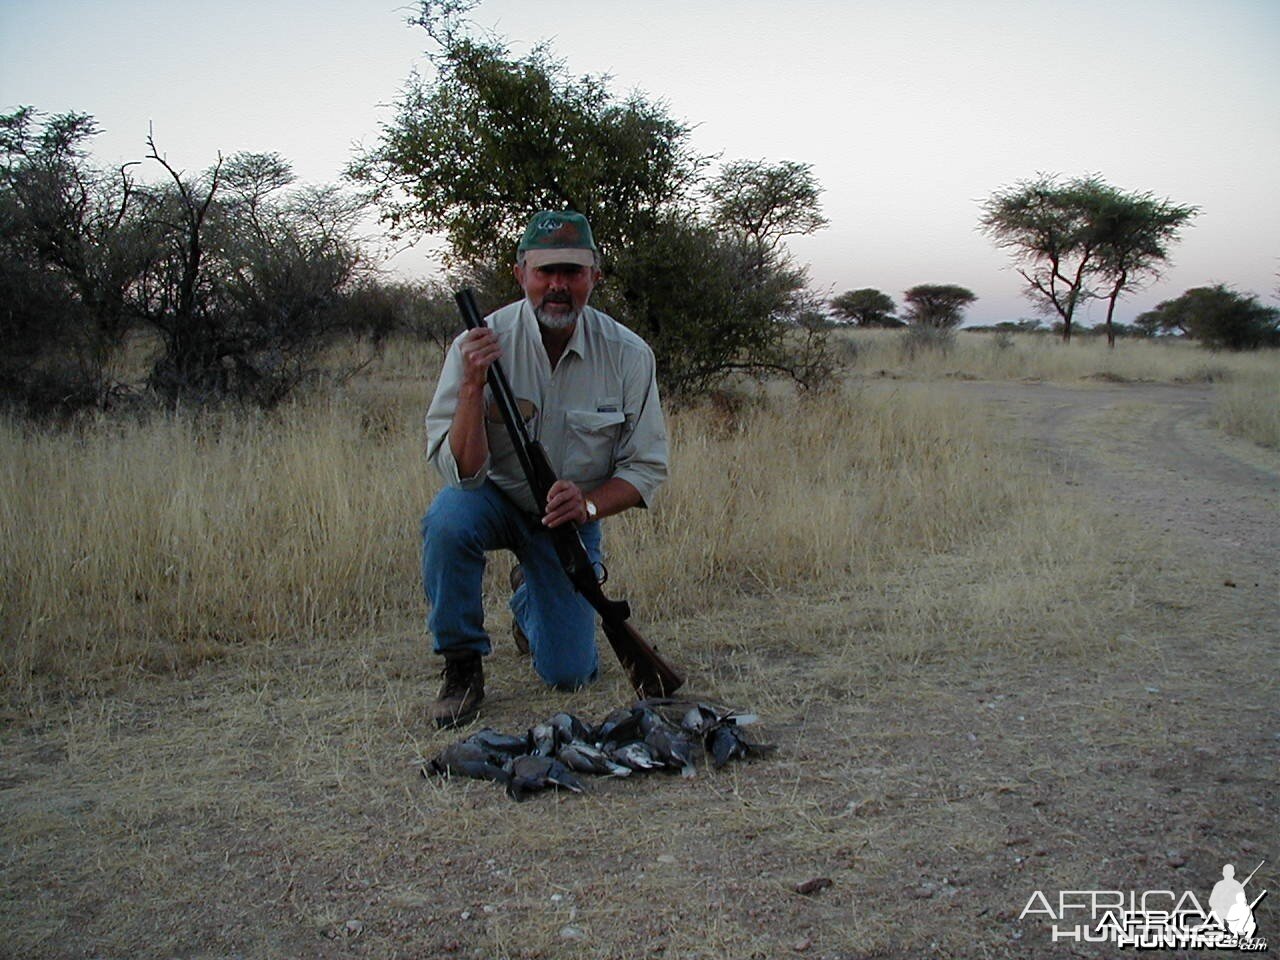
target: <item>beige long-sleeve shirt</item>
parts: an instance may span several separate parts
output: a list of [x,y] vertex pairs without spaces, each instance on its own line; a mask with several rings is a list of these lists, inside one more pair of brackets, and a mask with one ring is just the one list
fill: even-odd
[[[652,351],[640,337],[598,310],[586,306],[556,368],[552,371],[533,311],[526,299],[502,308],[486,318],[486,324],[497,333],[502,351],[501,364],[523,414],[530,437],[541,442],[558,477],[572,481],[587,493],[613,477],[624,479],[637,489],[645,506],[668,476],[667,435],[656,383],[656,365]],[[470,490],[490,478],[525,511],[535,513],[535,503],[490,390],[486,387],[488,458],[476,476],[461,477],[448,440],[462,377],[461,336],[451,345],[426,420],[428,457],[449,484]]]

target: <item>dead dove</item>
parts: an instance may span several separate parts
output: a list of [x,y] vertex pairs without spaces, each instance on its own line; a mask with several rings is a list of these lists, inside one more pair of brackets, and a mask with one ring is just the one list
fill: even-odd
[[465,742],[477,744],[495,754],[501,754],[509,756],[516,756],[528,753],[530,748],[530,741],[528,736],[518,736],[501,733],[491,728],[484,728],[468,736]]
[[638,707],[638,722],[643,735],[643,741],[650,749],[651,754],[666,766],[679,769],[684,777],[696,776],[696,768],[694,764],[694,744],[685,733],[676,727],[655,711],[645,707]]
[[706,736],[705,745],[711,756],[713,768],[719,769],[731,759],[745,759],[766,754],[775,748],[771,745],[753,743],[744,738],[737,724],[725,723],[713,727]]
[[633,770],[641,772],[660,768],[664,766],[663,762],[655,758],[650,748],[642,741],[632,741],[625,744],[615,746],[607,751],[610,758],[616,762]]
[[530,794],[556,785],[577,793],[585,792],[584,786],[573,773],[555,758],[534,755],[516,757],[507,762],[503,769],[509,776],[506,784],[508,796],[520,803]]
[[540,723],[530,728],[528,736],[529,742],[532,747],[532,754],[541,757],[549,757],[554,753],[556,744],[556,731],[549,723]]
[[478,779],[486,779],[506,783],[511,778],[501,765],[501,760],[492,752],[479,744],[463,741],[448,746],[421,771],[425,777],[429,773],[454,775]]
[[579,772],[620,777],[628,776],[632,772],[631,768],[615,762],[601,749],[585,742],[575,741],[561,745],[558,749],[555,757],[572,770]]
[[696,776],[696,768],[694,762],[694,743],[680,731],[664,723],[650,728],[643,741],[649,748],[654,757],[669,767],[679,769],[684,778]]
[[557,744],[565,744],[573,742],[589,742],[594,739],[593,732],[586,724],[577,717],[563,711],[552,716],[546,723],[554,730]]
[[638,738],[642,735],[639,724],[640,716],[638,711],[629,707],[622,707],[614,710],[604,719],[596,731],[595,741],[602,744],[611,742],[617,744],[625,743]]

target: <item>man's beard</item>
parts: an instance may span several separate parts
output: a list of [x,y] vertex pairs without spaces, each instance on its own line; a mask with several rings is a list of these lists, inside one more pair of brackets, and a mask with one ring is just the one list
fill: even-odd
[[[581,315],[581,309],[574,310],[572,309],[565,313],[559,314],[544,310],[542,305],[534,304],[530,301],[537,319],[540,324],[550,330],[563,330],[571,327],[577,322]],[[541,304],[554,303],[562,303],[571,305],[571,301],[558,299],[544,298]]]

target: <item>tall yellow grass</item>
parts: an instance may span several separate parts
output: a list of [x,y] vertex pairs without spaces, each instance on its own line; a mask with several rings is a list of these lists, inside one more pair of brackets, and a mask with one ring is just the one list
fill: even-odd
[[[181,668],[234,648],[287,640],[338,639],[422,617],[424,603],[418,581],[418,520],[439,483],[422,458],[421,419],[440,358],[434,348],[408,349],[400,344],[342,390],[270,415],[159,417],[142,422],[102,422],[69,432],[46,432],[0,421],[0,665],[11,689],[41,676],[77,686],[130,671]],[[842,390],[810,399],[776,396],[731,409],[706,403],[671,416],[673,473],[652,509],[609,521],[611,588],[635,600],[647,619],[690,617],[749,593],[873,584],[888,571],[989,540],[1009,556],[1011,584],[1036,565],[1096,567],[1098,547],[1078,516],[1010,449],[979,409],[962,407],[918,383],[901,390],[859,390],[856,378]],[[882,358],[915,379],[950,372],[1062,377],[1083,369],[1098,374],[1100,357],[1127,378],[1191,378],[1207,364],[1224,363],[1248,410],[1269,409],[1274,435],[1275,392],[1274,358],[1217,358],[1170,343],[1064,348],[1042,338],[1018,338],[1013,347],[963,335],[952,353],[903,361],[893,333],[856,333],[857,367],[865,376]],[[495,569],[489,599],[500,603],[504,577]],[[976,606],[1006,602],[974,595]]]
[[[346,394],[269,416],[173,418],[83,428],[73,435],[25,431],[13,423],[0,424],[0,535],[3,539],[2,667],[11,681],[45,674],[81,683],[127,670],[178,668],[239,645],[343,636],[423,612],[418,577],[418,521],[439,482],[423,462],[419,423],[427,389],[424,382],[410,396]],[[982,531],[1022,497],[1016,477],[993,467],[992,439],[978,414],[944,403],[849,391],[815,400],[779,399],[728,417],[706,406],[672,416],[674,474],[651,511],[610,522],[614,584],[650,610],[677,617],[730,601],[734,593],[868,577],[907,556],[939,550]]]
[[871,395],[856,390],[812,399],[784,398],[751,408],[726,424],[706,407],[683,412],[673,420],[673,474],[651,517],[633,513],[618,519],[617,540],[626,545],[614,563],[645,602],[680,614],[697,610],[721,590],[773,590],[803,584],[827,586],[854,578],[864,579],[913,555],[944,550],[999,520],[1025,494],[1015,474],[994,470],[995,442],[980,413],[923,393]]
[[1227,433],[1247,439],[1267,447],[1280,448],[1280,359],[1269,371],[1254,371],[1236,378],[1220,387],[1216,393],[1213,416],[1215,424]]
[[0,425],[0,535],[6,545],[0,564],[4,671],[10,678],[48,672],[82,681],[126,667],[158,668],[185,665],[232,645],[339,631],[376,622],[389,608],[401,608],[412,591],[414,519],[425,496],[425,477],[406,432],[371,429],[357,408],[330,403],[292,409],[279,416],[191,420],[169,417],[141,424],[101,425],[75,434],[25,433],[13,424]]
[[1078,336],[1068,343],[1053,335],[1004,335],[957,331],[952,350],[923,350],[909,357],[903,348],[903,332],[888,330],[853,330],[837,333],[858,372],[873,374],[879,371],[924,379],[959,376],[983,379],[1030,379],[1063,381],[1083,379],[1202,383],[1226,381],[1241,377],[1274,375],[1280,367],[1280,350],[1264,350],[1236,353],[1207,351],[1193,342],[1168,339],[1118,341],[1115,348],[1109,348],[1103,337]]

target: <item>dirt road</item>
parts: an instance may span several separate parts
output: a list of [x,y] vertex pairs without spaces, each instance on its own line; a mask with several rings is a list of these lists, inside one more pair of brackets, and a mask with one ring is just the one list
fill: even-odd
[[1271,600],[1280,601],[1280,454],[1223,434],[1210,423],[1212,387],[1153,384],[1093,385],[1076,387],[1034,383],[959,382],[952,385],[958,396],[988,403],[1060,470],[1065,482],[1084,487],[1125,514],[1140,517],[1155,528],[1184,537],[1221,563],[1227,578],[1269,585]]
[[[989,933],[1007,930],[1006,954],[990,939],[984,948],[950,939],[952,956],[1112,956],[1115,946],[1052,942],[1046,916],[1017,917],[1033,889],[1053,900],[1061,890],[1189,891],[1203,900],[1225,864],[1277,860],[1277,784],[1280,779],[1280,705],[1276,666],[1280,661],[1280,454],[1223,434],[1210,423],[1212,388],[1146,384],[1061,385],[962,381],[928,387],[950,391],[960,402],[987,404],[1059,478],[1124,523],[1135,519],[1150,535],[1146,564],[1178,572],[1142,597],[1130,625],[1136,656],[1088,665],[1051,664],[1022,676],[995,670],[985,703],[1004,718],[990,733],[977,728],[974,743],[985,777],[1003,771],[1011,791],[974,815],[974,824],[1002,823],[1010,856],[987,854],[1007,872],[967,878],[978,901],[1006,905],[977,924]],[[961,709],[939,703],[902,720],[939,728],[973,722]],[[1260,937],[1280,938],[1280,912],[1265,899],[1257,915]],[[911,743],[918,762],[948,763],[936,736]],[[946,870],[966,876],[961,859],[929,858],[922,873]],[[933,935],[947,943],[947,923],[933,925]],[[1200,956],[1201,952],[1168,950],[1163,956]],[[952,789],[962,791],[966,776],[957,772]],[[1273,873],[1256,890],[1276,886]]]

